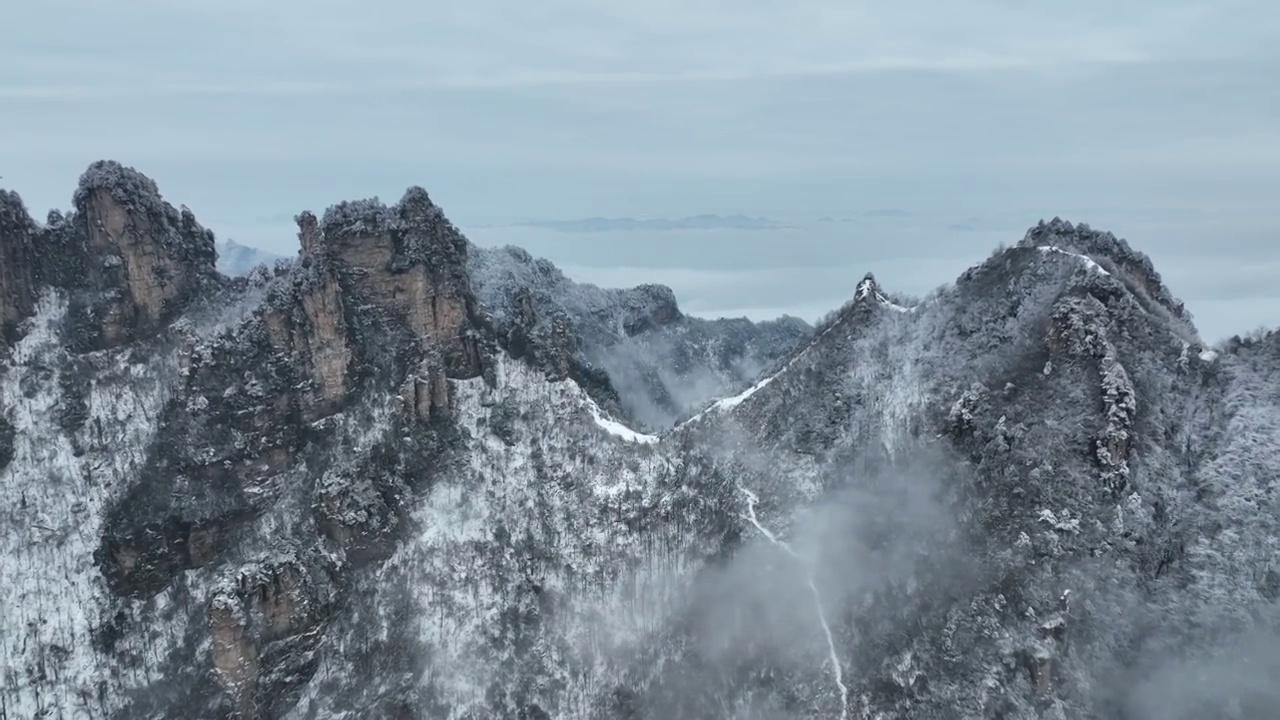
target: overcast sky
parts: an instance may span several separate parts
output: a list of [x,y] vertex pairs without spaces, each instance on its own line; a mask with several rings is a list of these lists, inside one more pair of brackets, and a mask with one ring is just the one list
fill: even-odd
[[[1280,322],[1280,7],[1267,0],[1206,0],[1202,2],[1010,0],[461,0],[457,2],[261,0],[13,0],[0,9],[0,185],[18,190],[38,217],[49,207],[67,207],[76,177],[93,158],[114,157],[156,178],[168,200],[189,205],[218,235],[290,255],[297,246],[289,218],[300,210],[373,194],[394,201],[409,184],[422,184],[476,243],[515,243],[551,258],[575,276],[609,284],[669,282],[692,313],[815,316],[847,299],[862,273],[874,270],[887,287],[919,293],[953,278],[1000,242],[1013,243],[1034,220],[1055,215],[1113,230],[1147,253],[1193,311],[1207,340]],[[510,223],[604,216],[648,219],[736,213],[772,218],[790,229],[565,233]]]

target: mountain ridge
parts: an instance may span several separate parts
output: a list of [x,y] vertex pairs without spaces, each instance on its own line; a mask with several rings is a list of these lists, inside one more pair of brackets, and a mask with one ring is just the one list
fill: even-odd
[[[851,717],[1184,718],[1268,717],[1276,699],[1263,680],[1275,658],[1238,637],[1279,637],[1275,472],[1280,421],[1280,332],[1224,344],[1219,355],[1204,352],[1187,315],[1145,258],[1112,236],[1054,218],[911,308],[893,305],[870,274],[855,286],[852,300],[816,328],[787,327],[772,341],[751,328],[690,322],[659,286],[609,292],[569,283],[554,267],[513,250],[477,250],[419,187],[393,205],[360,200],[298,215],[300,258],[235,279],[216,274],[213,236],[131,170],[95,163],[73,213],[39,227],[11,194],[0,198],[0,318],[8,323],[0,374],[0,468],[1,584],[0,708],[17,716],[323,718],[360,716],[480,718]],[[687,356],[718,381],[662,408],[651,436],[628,417],[672,387],[618,381]],[[745,357],[758,371],[722,374]],[[1247,649],[1254,665],[1230,664]]]

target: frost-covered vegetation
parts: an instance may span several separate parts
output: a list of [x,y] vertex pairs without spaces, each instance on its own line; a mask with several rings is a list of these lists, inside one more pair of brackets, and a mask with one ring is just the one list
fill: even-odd
[[[1280,634],[1280,333],[1262,332],[1208,350],[1148,260],[1115,237],[1058,220],[1042,224],[922,300],[897,297],[865,278],[849,302],[813,329],[797,322],[700,321],[682,315],[666,287],[607,290],[570,282],[551,265],[514,249],[481,250],[464,241],[420,188],[391,208],[372,200],[301,215],[303,255],[234,279],[215,278],[203,231],[131,171],[95,164],[84,187],[106,190],[118,205],[94,207],[138,253],[94,246],[83,210],[36,225],[14,197],[0,197],[4,337],[0,376],[0,720],[15,718],[583,718],[981,718],[1234,719],[1276,717]],[[72,312],[105,294],[145,292],[170,263],[199,280],[200,297],[171,296],[161,322],[81,343],[79,329],[119,317]],[[109,257],[120,262],[80,278],[78,261]],[[79,252],[35,260],[39,246]]]

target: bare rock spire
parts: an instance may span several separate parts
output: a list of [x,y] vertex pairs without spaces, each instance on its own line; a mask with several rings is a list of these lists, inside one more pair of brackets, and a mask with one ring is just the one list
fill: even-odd
[[74,197],[78,238],[83,255],[83,273],[73,281],[101,295],[91,305],[92,315],[99,319],[96,345],[111,346],[152,333],[181,311],[196,297],[205,282],[215,277],[216,250],[213,233],[202,228],[187,208],[177,209],[163,200],[154,181],[136,170],[113,161],[99,161],[91,164],[82,176]]

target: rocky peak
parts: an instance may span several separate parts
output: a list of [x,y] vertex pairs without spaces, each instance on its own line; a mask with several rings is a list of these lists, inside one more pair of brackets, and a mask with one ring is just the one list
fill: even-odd
[[299,228],[298,236],[300,244],[300,251],[304,264],[309,264],[312,259],[323,252],[322,237],[319,226],[319,222],[313,212],[305,211],[295,216],[295,222]]
[[883,295],[882,290],[873,273],[868,272],[856,287],[854,298],[855,302],[867,300],[874,301]]
[[18,323],[32,311],[37,289],[35,243],[38,227],[29,215],[21,199],[16,192],[0,190],[0,337],[7,340],[14,335]]
[[170,265],[180,275],[195,279],[212,276],[216,253],[213,233],[200,226],[191,211],[184,206],[177,210],[162,198],[154,181],[137,170],[114,161],[99,161],[90,165],[82,175],[73,199],[77,211],[88,225],[90,249],[104,256],[116,249],[125,261],[132,253],[145,251],[155,253],[154,262]]
[[415,186],[408,189],[398,204],[388,207],[377,198],[342,202],[329,207],[317,227],[314,216],[307,212],[297,217],[306,239],[304,251],[313,254],[319,249],[350,269],[403,272],[415,266],[424,266],[436,276],[462,279],[467,255],[467,243],[423,188]]
[[645,331],[659,328],[674,322],[682,317],[673,290],[668,286],[657,284],[645,284],[634,287],[623,301],[623,315],[622,319],[623,331],[630,337]]
[[332,205],[319,221],[308,211],[297,216],[304,265],[322,261],[333,266],[344,291],[403,320],[425,346],[440,348],[451,376],[470,377],[479,373],[479,353],[470,332],[471,292],[466,270],[467,242],[420,187],[410,187],[399,204],[389,207],[376,198]]
[[1021,248],[1055,248],[1065,252],[1081,254],[1094,261],[1101,263],[1105,269],[1118,271],[1131,286],[1181,320],[1189,320],[1189,316],[1182,302],[1173,297],[1163,283],[1150,258],[1143,253],[1133,250],[1126,241],[1109,232],[1095,230],[1085,223],[1074,224],[1057,217],[1047,222],[1043,220],[1028,230],[1017,246]]
[[466,265],[468,246],[466,239],[452,225],[438,206],[433,203],[425,190],[417,186],[411,186],[394,209],[398,222],[395,229],[398,248],[408,265],[423,265],[436,281],[451,284],[457,291],[466,288]]
[[909,312],[910,308],[899,305],[888,297],[872,273],[868,272],[856,287],[853,300],[847,304],[846,310],[855,311],[860,315],[872,312],[871,308],[887,309],[899,312]]
[[6,231],[19,230],[33,231],[37,228],[34,221],[30,216],[20,196],[14,191],[0,189],[0,227]]
[[69,290],[78,291],[75,305],[78,335],[86,349],[113,346],[154,333],[195,299],[206,284],[216,279],[216,254],[214,234],[201,226],[188,208],[177,209],[162,199],[154,181],[136,170],[113,161],[97,161],[85,171],[75,192],[70,244],[59,261],[68,265],[59,269]]

